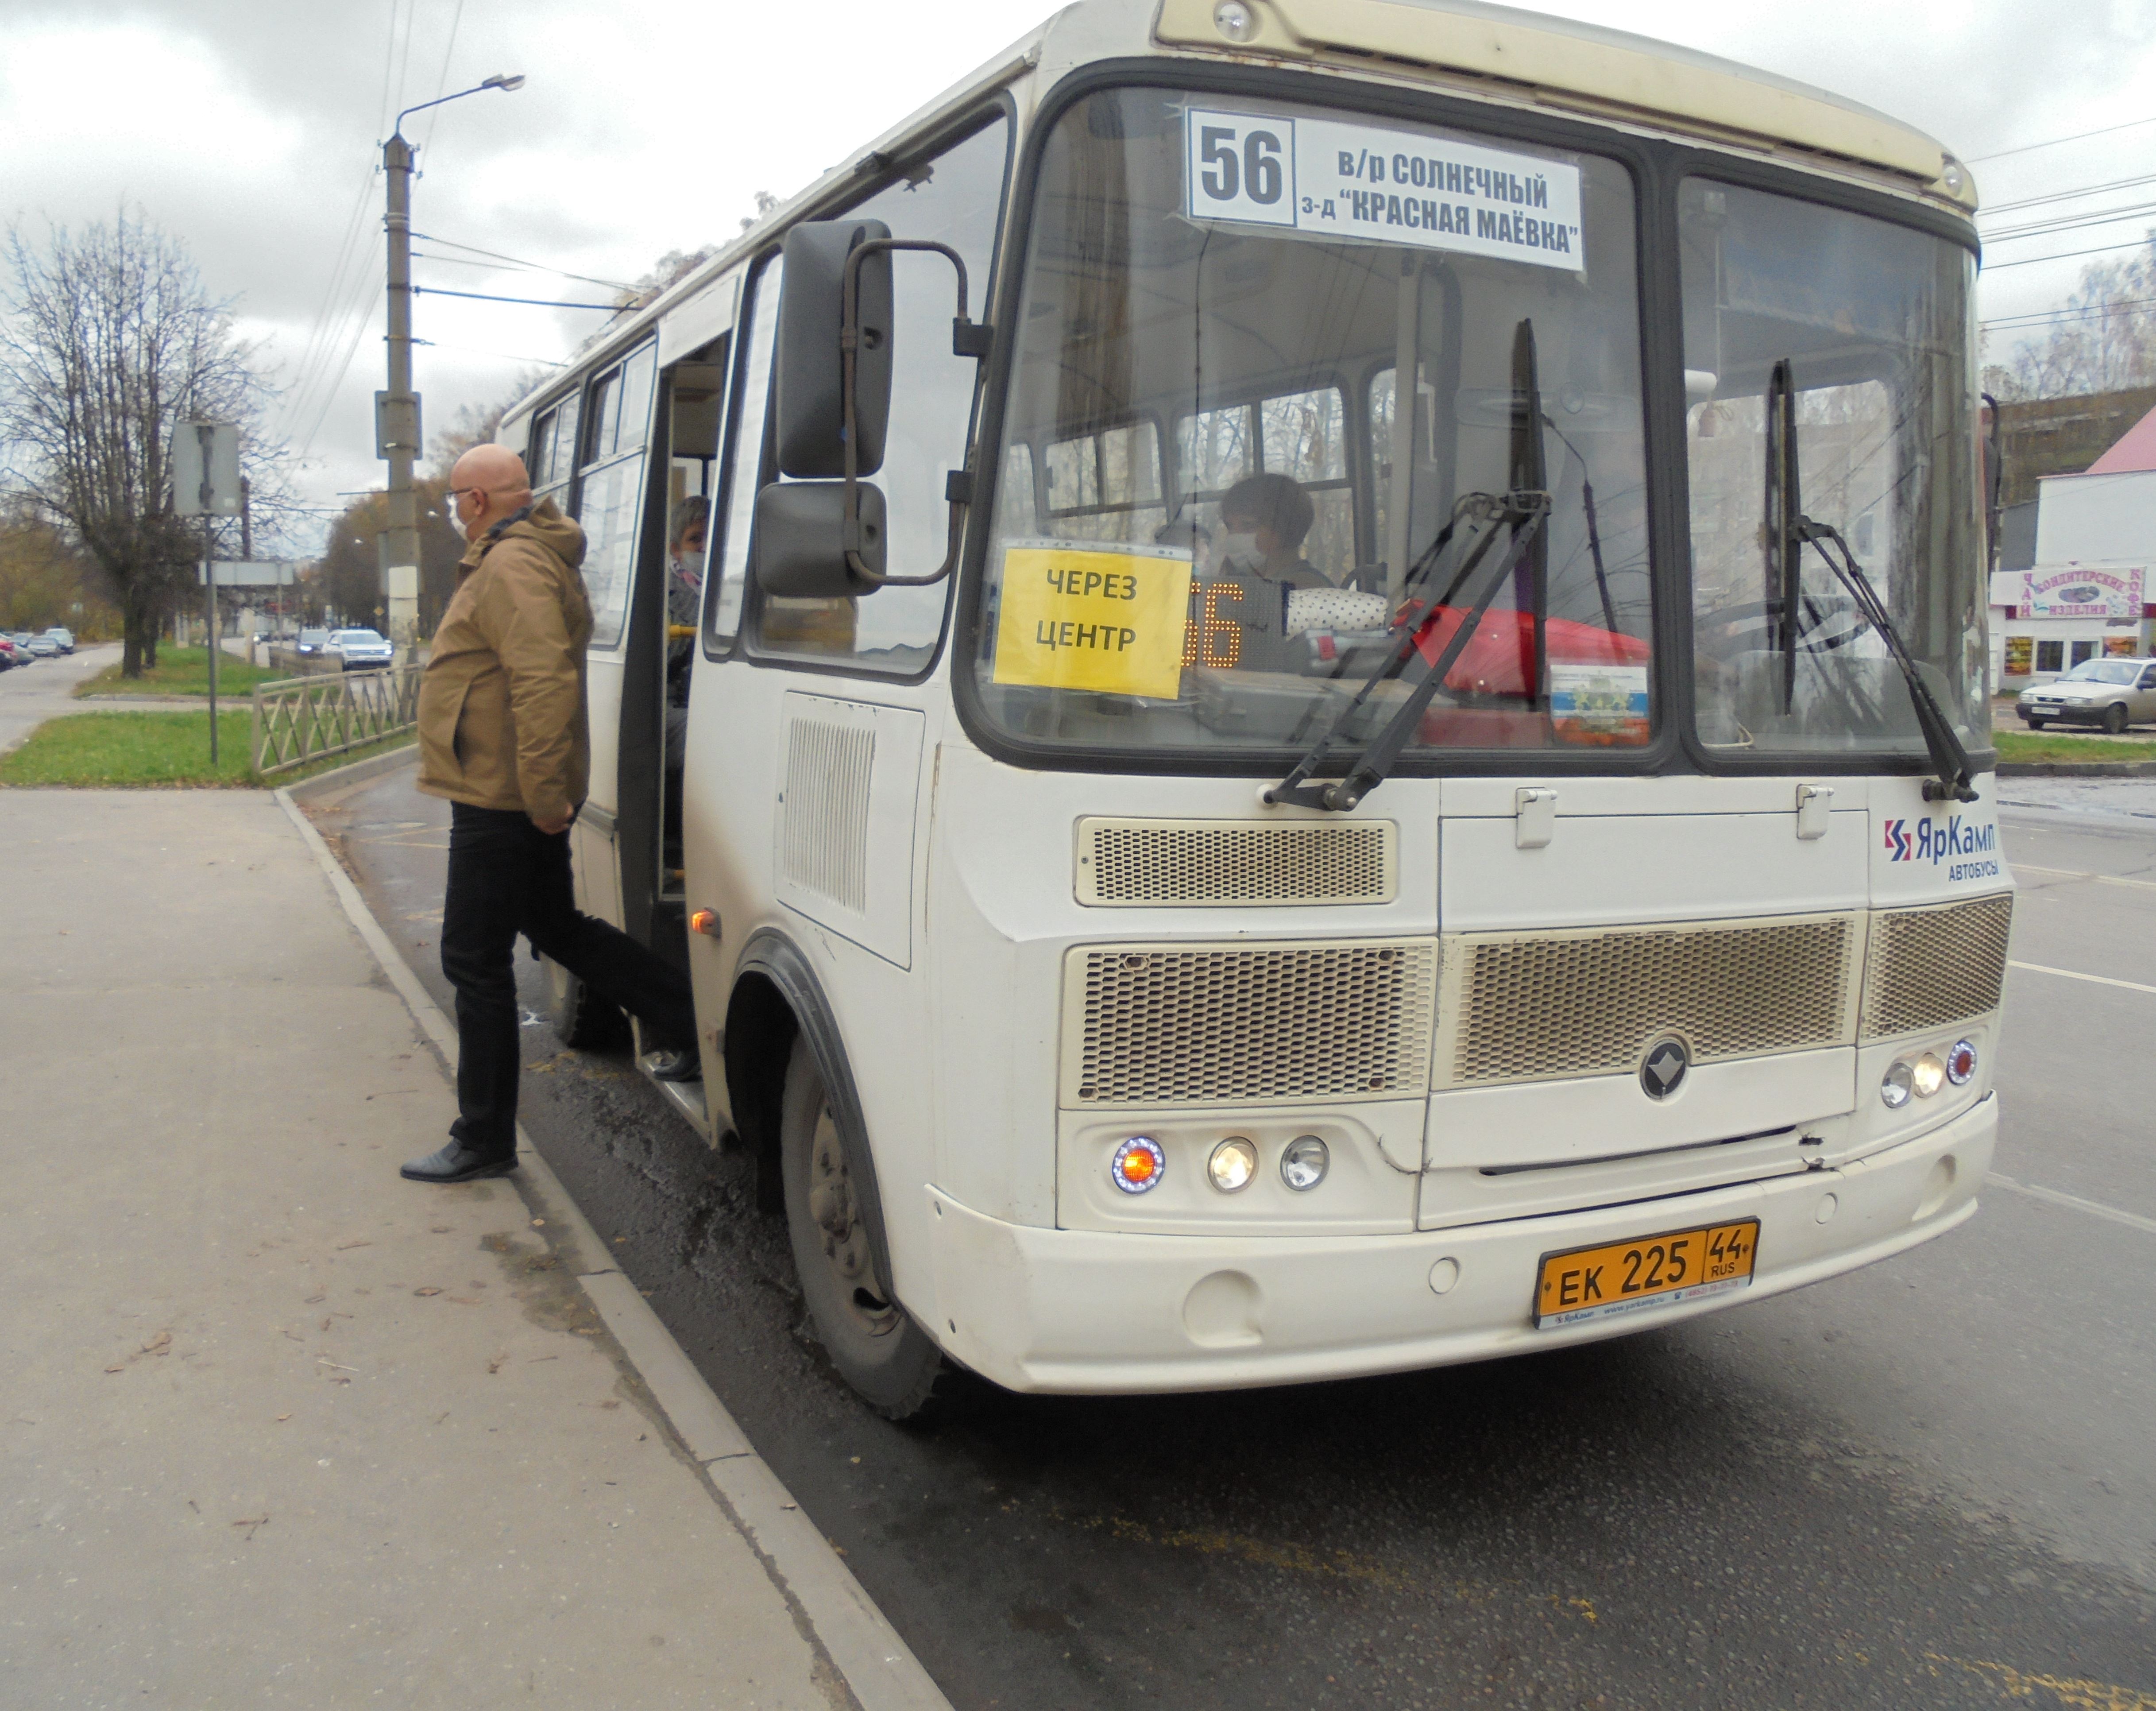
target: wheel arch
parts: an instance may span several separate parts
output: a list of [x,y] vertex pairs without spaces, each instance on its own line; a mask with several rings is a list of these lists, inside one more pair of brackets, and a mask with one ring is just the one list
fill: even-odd
[[779,1123],[788,1053],[797,1031],[808,1046],[843,1143],[879,1280],[890,1290],[893,1276],[872,1143],[835,1014],[804,952],[777,928],[765,927],[752,936],[737,965],[726,1025],[726,1078],[737,1128],[757,1153],[760,1200],[772,1210],[783,1204],[778,1192],[767,1195],[764,1184],[778,1184]]

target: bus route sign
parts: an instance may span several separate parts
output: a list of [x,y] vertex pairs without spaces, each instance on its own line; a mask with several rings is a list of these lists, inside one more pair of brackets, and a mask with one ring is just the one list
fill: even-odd
[[1004,554],[993,680],[998,682],[1172,699],[1179,692],[1192,569],[1189,557],[1131,547],[1103,548],[1084,543],[1034,542],[1013,545]]
[[1186,212],[1193,220],[1226,220],[1327,239],[1362,238],[1578,271],[1584,268],[1580,168],[1572,162],[1423,134],[1328,120],[1188,109],[1186,112]]

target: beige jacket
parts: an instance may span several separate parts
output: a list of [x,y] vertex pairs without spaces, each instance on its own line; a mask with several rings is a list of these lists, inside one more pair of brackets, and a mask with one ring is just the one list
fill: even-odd
[[583,803],[588,781],[589,746],[585,685],[585,650],[593,629],[589,605],[578,569],[586,550],[583,531],[545,499],[524,517],[490,532],[467,550],[423,676],[418,715],[421,765],[418,787],[426,793],[485,809],[521,810],[540,822],[560,819]]

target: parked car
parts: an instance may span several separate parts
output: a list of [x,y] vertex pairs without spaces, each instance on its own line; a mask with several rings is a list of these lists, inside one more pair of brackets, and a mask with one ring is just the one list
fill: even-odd
[[2049,684],[2025,690],[2018,699],[2017,712],[2031,730],[2040,730],[2053,722],[2094,724],[2113,734],[2124,732],[2130,724],[2156,722],[2156,657],[2110,656],[2085,660]]
[[8,632],[8,638],[21,653],[25,663],[40,657],[49,657],[54,650],[49,649],[42,655],[33,647],[30,632]]
[[56,625],[49,628],[44,634],[54,641],[62,655],[71,655],[75,651],[76,643],[72,632],[64,626]]
[[326,629],[313,628],[301,628],[298,633],[295,645],[295,652],[304,657],[314,658],[321,655],[330,639],[330,633]]
[[62,651],[59,645],[49,634],[38,633],[27,635],[23,639],[23,643],[35,657],[41,658],[58,657]]
[[9,636],[0,635],[0,670],[7,670],[29,664],[32,657],[26,650],[20,648]]
[[394,645],[372,629],[347,629],[331,632],[324,649],[325,655],[339,657],[346,671],[388,669],[393,662]]

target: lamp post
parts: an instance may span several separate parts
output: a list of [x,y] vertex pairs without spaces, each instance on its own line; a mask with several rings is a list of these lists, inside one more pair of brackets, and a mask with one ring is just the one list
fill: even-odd
[[382,594],[388,599],[398,598],[399,572],[412,580],[411,595],[416,596],[419,559],[416,501],[412,485],[414,461],[421,449],[420,401],[413,390],[411,370],[410,183],[415,151],[400,132],[405,116],[490,89],[512,93],[526,81],[522,75],[497,75],[470,89],[402,110],[382,152],[387,182],[388,284],[388,388],[376,395],[377,455],[389,464]]

